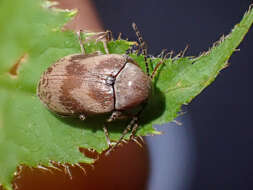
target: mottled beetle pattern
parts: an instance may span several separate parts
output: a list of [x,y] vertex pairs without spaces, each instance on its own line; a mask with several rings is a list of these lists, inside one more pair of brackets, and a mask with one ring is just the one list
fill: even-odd
[[47,69],[47,71],[42,75],[38,90],[38,94],[40,98],[50,110],[60,115],[76,115],[78,116],[83,115],[88,116],[109,113],[116,110],[121,111],[127,110],[133,108],[147,100],[151,89],[151,80],[139,67],[132,59],[123,55],[114,54],[102,55],[92,54],[94,55],[84,55],[74,54],[63,58]]
[[[100,52],[96,52],[91,54],[85,54],[85,50],[81,39],[80,32],[78,34],[82,54],[73,54],[62,58],[47,69],[41,76],[37,89],[37,95],[50,111],[62,116],[73,116],[78,117],[83,120],[87,117],[103,114],[112,113],[105,123],[104,128],[106,139],[109,145],[111,144],[106,126],[106,123],[112,122],[113,120],[121,118],[125,116],[132,118],[129,124],[124,131],[119,141],[109,149],[108,153],[116,146],[120,143],[128,131],[132,129],[132,135],[138,127],[138,118],[144,108],[151,93],[152,79],[156,72],[159,65],[162,64],[164,59],[158,63],[150,77],[147,60],[147,50],[144,42],[134,22],[133,27],[137,35],[140,47],[146,63],[146,72],[145,74],[136,62],[126,54],[110,54],[107,46],[107,42],[103,39],[112,40],[111,31],[103,32],[99,38],[103,40],[104,47],[106,54]],[[140,108],[138,112],[134,114],[130,114],[132,109]]]

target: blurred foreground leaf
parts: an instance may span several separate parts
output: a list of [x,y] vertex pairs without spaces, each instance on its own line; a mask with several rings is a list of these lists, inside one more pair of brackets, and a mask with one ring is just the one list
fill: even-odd
[[[79,45],[75,33],[70,31],[62,31],[62,26],[75,15],[74,11],[64,11],[56,9],[46,9],[38,5],[37,1],[29,0],[16,1],[2,0],[0,4],[0,26],[1,30],[0,41],[0,182],[5,188],[12,189],[11,183],[17,167],[22,164],[34,167],[40,165],[51,166],[50,161],[73,164],[82,162],[93,163],[93,159],[86,157],[79,151],[80,147],[96,150],[100,153],[107,148],[106,140],[102,129],[103,119],[97,119],[91,118],[84,122],[71,118],[61,118],[48,111],[41,103],[36,95],[36,86],[42,72],[50,65],[63,56],[80,52]],[[161,68],[159,73],[155,79],[152,97],[141,119],[141,125],[137,135],[159,134],[151,125],[165,123],[173,120],[177,115],[182,105],[188,103],[215,79],[221,69],[225,68],[229,58],[236,49],[249,29],[253,21],[253,11],[250,9],[227,37],[223,38],[218,42],[207,52],[196,58],[182,57],[169,58]],[[122,54],[129,48],[131,42],[121,40],[108,43],[110,52]],[[121,121],[113,124],[110,128],[110,135],[113,140],[118,139],[126,123]],[[86,47],[87,52],[104,51],[101,43],[90,42]],[[131,55],[143,68],[143,56]],[[153,68],[161,60],[158,58],[152,58]]]

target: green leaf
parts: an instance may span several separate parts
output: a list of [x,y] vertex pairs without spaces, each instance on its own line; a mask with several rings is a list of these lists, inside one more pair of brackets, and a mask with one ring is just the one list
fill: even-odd
[[[71,31],[63,31],[62,27],[75,15],[75,11],[69,11],[49,8],[48,2],[40,6],[37,1],[31,0],[14,1],[2,0],[0,4],[0,26],[1,30],[0,41],[0,183],[7,189],[12,189],[11,182],[18,166],[22,164],[34,167],[39,165],[51,166],[51,160],[64,164],[74,164],[82,162],[93,164],[94,160],[80,153],[79,148],[93,149],[100,153],[108,148],[102,127],[104,118],[89,118],[84,122],[74,118],[64,118],[54,115],[43,106],[36,95],[36,86],[43,71],[61,57],[75,53],[80,53],[80,47],[75,33]],[[221,69],[226,66],[229,58],[244,37],[253,22],[253,11],[250,9],[239,23],[228,36],[220,41],[209,51],[196,58],[184,57],[168,58],[160,69],[154,81],[153,93],[149,103],[141,117],[140,126],[137,135],[159,134],[151,125],[165,123],[173,120],[177,115],[182,105],[188,103],[215,79]],[[109,42],[108,46],[111,53],[123,54],[133,43],[123,40]],[[112,124],[109,129],[111,139],[117,140],[128,121],[119,121]],[[104,51],[102,43],[92,41],[84,45],[89,54],[95,51]],[[143,56],[131,55],[140,65],[144,68]],[[152,58],[152,69],[159,62],[161,58]],[[85,33],[84,38],[92,34]],[[18,68],[16,74],[14,64]]]

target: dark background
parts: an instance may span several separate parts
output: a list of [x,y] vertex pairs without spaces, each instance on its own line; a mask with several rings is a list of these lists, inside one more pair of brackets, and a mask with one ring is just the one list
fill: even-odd
[[[252,110],[252,105],[250,98],[252,93],[251,82],[253,82],[250,68],[253,58],[253,30],[250,31],[240,46],[241,51],[234,54],[230,60],[231,65],[220,73],[215,81],[187,106],[188,112],[191,116],[196,142],[196,166],[191,189],[198,190],[224,190],[253,189],[253,151],[252,147],[253,141]],[[244,13],[252,1],[248,0],[211,0],[192,0],[194,1],[185,0],[95,0],[95,3],[105,28],[112,30],[115,33],[123,32],[130,39],[135,40],[135,34],[132,30],[131,25],[133,21],[137,23],[149,47],[149,54],[157,54],[164,48],[178,52],[184,49],[187,44],[191,45],[186,55],[199,55],[199,53],[206,50],[223,34],[228,34],[234,25],[240,21]]]

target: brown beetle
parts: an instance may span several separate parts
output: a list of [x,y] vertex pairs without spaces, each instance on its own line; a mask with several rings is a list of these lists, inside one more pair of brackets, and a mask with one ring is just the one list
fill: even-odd
[[109,113],[115,110],[120,111],[124,111],[133,108],[147,100],[151,87],[151,80],[132,59],[126,56],[117,54],[113,54],[99,55],[95,52],[94,54],[84,55],[76,54],[67,56],[61,59],[51,66],[47,70],[42,76],[38,88],[38,95],[50,110],[60,115],[75,115],[79,116],[82,115],[86,116]]
[[[147,74],[143,72],[136,62],[127,55],[113,54],[109,54],[105,40],[104,42],[104,47],[107,54],[102,54],[98,52],[91,54],[85,54],[80,35],[78,35],[82,54],[74,54],[62,58],[55,63],[46,70],[41,77],[37,89],[37,94],[41,101],[47,106],[49,110],[63,116],[76,116],[83,120],[89,116],[101,114],[112,113],[107,122],[110,122],[125,115],[130,115],[131,111],[139,107],[139,111],[132,116],[132,120],[123,133],[119,141],[109,151],[119,143],[128,131],[133,126],[132,130],[134,133],[138,126],[137,123],[138,117],[142,110],[150,95],[151,90],[152,80],[157,69],[164,59],[159,63],[150,77],[147,62],[147,52],[141,36],[135,24],[133,22],[133,27],[136,32],[146,63]],[[104,126],[107,142],[110,143],[106,127]],[[110,32],[105,32],[106,37],[110,36]]]

